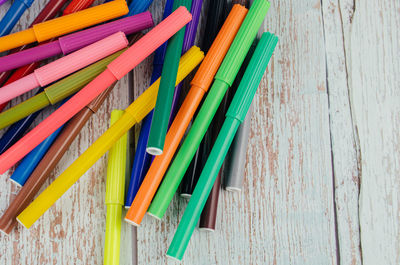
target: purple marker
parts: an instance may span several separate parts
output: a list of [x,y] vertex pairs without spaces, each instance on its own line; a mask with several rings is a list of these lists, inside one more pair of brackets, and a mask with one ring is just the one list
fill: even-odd
[[0,0],[0,5],[4,4],[4,3],[8,1],[6,0]]
[[62,37],[55,41],[37,46],[23,51],[5,56],[0,58],[0,72],[11,70],[34,62],[43,60],[47,58],[61,54],[66,55],[100,40],[108,36],[120,31],[128,35],[154,26],[151,12],[145,12],[134,16],[124,18],[105,24],[101,25],[75,33]]

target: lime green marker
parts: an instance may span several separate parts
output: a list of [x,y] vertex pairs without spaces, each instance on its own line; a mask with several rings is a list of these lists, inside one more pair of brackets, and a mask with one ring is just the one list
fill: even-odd
[[226,114],[226,118],[197,183],[190,200],[167,252],[167,256],[176,259],[181,260],[189,242],[191,236],[200,217],[202,211],[221,167],[239,126],[245,118],[258,87],[278,41],[277,37],[270,33],[264,33],[245,72],[242,80]]
[[[170,116],[174,92],[179,62],[181,56],[186,26],[184,27],[172,37],[168,42],[163,65],[159,89],[150,129],[146,152],[154,156],[162,154]],[[191,10],[192,0],[174,0],[173,7],[173,11],[179,7],[184,6],[189,10]]]
[[256,0],[251,7],[240,28],[220,68],[217,73],[213,84],[190,130],[165,177],[153,201],[147,212],[152,216],[161,219],[169,205],[186,171],[220,104],[227,90],[232,84],[252,44],[270,6],[269,2],[265,0]]
[[13,107],[1,113],[0,114],[0,129],[4,128],[43,108],[44,108],[51,104],[55,104],[60,101],[72,95],[78,91],[106,69],[107,65],[123,53],[126,49],[124,49],[109,56],[77,72],[45,88],[44,91]]
[[[128,143],[128,135],[126,133],[118,140],[110,150],[108,157],[105,203],[107,207],[106,228],[104,254],[104,265],[119,265],[121,232],[122,210],[124,204],[125,178],[127,165]],[[110,126],[114,124],[125,112],[121,110],[113,110],[111,114],[111,119]]]

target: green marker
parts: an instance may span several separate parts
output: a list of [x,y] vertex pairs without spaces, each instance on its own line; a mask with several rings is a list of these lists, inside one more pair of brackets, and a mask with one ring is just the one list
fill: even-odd
[[161,219],[169,205],[186,171],[220,104],[227,90],[232,84],[252,44],[270,6],[269,2],[265,0],[256,0],[251,7],[230,48],[216,75],[215,80],[191,128],[164,179],[148,211],[151,216]]
[[[160,155],[162,154],[170,116],[174,91],[180,58],[181,56],[185,32],[185,26],[180,31],[173,36],[168,42],[162,71],[160,84],[150,130],[146,151],[152,155]],[[181,6],[185,6],[189,10],[191,10],[192,0],[174,0],[173,9],[174,10]]]
[[191,236],[200,217],[202,211],[221,167],[239,126],[245,118],[258,87],[278,41],[277,37],[270,33],[264,33],[246,70],[238,89],[226,114],[226,118],[220,132],[212,149],[196,186],[169,248],[166,255],[175,259],[181,260],[189,242]]
[[109,56],[65,78],[45,88],[44,91],[17,105],[1,113],[0,114],[0,129],[4,128],[45,107],[51,104],[55,104],[60,101],[77,92],[106,69],[107,65],[115,59],[127,49],[124,49]]

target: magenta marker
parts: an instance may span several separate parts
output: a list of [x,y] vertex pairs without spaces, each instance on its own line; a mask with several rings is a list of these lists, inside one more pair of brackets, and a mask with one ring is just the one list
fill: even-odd
[[153,20],[150,12],[146,12],[133,16],[124,18],[105,24],[101,25],[75,33],[62,37],[55,41],[41,45],[16,53],[5,56],[0,58],[0,72],[11,70],[34,62],[43,60],[47,58],[61,54],[66,55],[102,39],[117,32],[121,31],[127,35],[149,28],[153,26]]
[[125,34],[121,32],[116,33],[90,45],[66,56],[59,59],[37,69],[33,73],[0,88],[0,104],[8,101],[15,97],[16,97],[37,87],[43,87],[78,70],[91,64],[128,46],[128,43]]

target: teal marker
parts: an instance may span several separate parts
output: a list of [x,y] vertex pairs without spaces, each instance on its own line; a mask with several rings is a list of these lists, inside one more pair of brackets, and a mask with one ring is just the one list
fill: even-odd
[[[155,156],[162,154],[170,116],[178,68],[183,45],[186,27],[184,27],[168,41],[161,77],[160,84],[157,96],[156,104],[154,110],[146,151],[150,154]],[[192,0],[174,0],[173,7],[173,11],[174,11],[181,6],[185,6],[189,10],[191,10]]]
[[176,259],[181,260],[206,202],[219,171],[239,126],[243,122],[245,118],[260,82],[278,41],[277,37],[270,33],[264,33],[245,72],[242,80],[227,112],[226,118],[208,158],[203,170],[175,234],[171,244],[167,252],[167,256]]
[[209,126],[228,88],[232,85],[237,74],[253,42],[270,6],[269,2],[265,0],[256,0],[251,7],[240,28],[235,38],[216,75],[215,80],[190,130],[174,160],[148,210],[149,214],[154,217],[161,219],[168,207],[185,173]]

